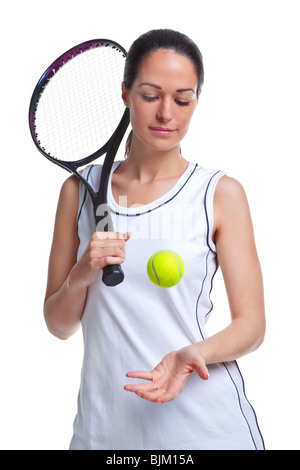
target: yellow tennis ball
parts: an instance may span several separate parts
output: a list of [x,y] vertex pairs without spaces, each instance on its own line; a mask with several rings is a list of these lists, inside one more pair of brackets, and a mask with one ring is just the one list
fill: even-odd
[[147,267],[147,272],[150,280],[156,285],[164,288],[168,288],[173,286],[177,284],[182,278],[184,274],[184,264],[180,256],[176,253],[172,251],[168,250],[161,250],[152,255],[148,262]]

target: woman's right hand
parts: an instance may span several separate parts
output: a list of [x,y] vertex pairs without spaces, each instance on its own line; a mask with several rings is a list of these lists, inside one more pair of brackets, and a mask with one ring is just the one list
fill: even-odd
[[75,264],[70,273],[68,279],[70,287],[81,288],[87,287],[94,281],[100,270],[106,266],[115,264],[120,265],[125,261],[125,244],[129,239],[131,235],[129,232],[122,234],[118,232],[94,232],[87,247],[79,261]]

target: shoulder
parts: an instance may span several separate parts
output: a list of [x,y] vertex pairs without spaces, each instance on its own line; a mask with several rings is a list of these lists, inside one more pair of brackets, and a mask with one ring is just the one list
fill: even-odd
[[245,191],[243,186],[240,182],[233,178],[226,175],[223,175],[219,180],[216,187],[215,192],[215,199],[216,203],[223,205],[246,201],[247,199]]
[[65,217],[66,216],[77,213],[78,206],[79,200],[79,187],[80,181],[74,174],[65,180],[61,188],[58,205],[58,211],[63,213]]
[[61,192],[66,194],[67,196],[69,193],[73,193],[77,191],[78,191],[80,180],[79,182],[79,178],[74,175],[72,175],[64,181],[61,188]]
[[241,222],[246,219],[250,220],[250,212],[247,198],[245,190],[243,186],[240,182],[233,178],[225,175],[221,177],[217,184],[215,191],[214,198],[215,227],[226,224],[226,225]]

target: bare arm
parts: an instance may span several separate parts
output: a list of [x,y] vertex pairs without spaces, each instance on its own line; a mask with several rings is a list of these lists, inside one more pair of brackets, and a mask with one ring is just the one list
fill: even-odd
[[237,181],[224,176],[219,182],[216,189],[214,203],[215,221],[214,240],[216,244],[218,260],[223,274],[231,313],[232,321],[227,328],[208,339],[198,344],[198,350],[205,360],[206,364],[234,360],[254,350],[262,343],[265,332],[265,321],[263,283],[261,270],[256,248],[251,217],[246,196],[243,188]]
[[77,252],[79,244],[76,227],[76,217],[78,205],[79,193],[79,182],[76,177],[71,177],[65,181],[62,187],[57,208],[53,238],[48,267],[48,279],[44,307],[44,314],[46,323],[50,332],[62,339],[66,338],[76,331],[80,325],[80,321],[84,307],[87,289],[73,289],[69,282],[69,275],[71,270],[76,263]]
[[51,333],[61,339],[66,339],[78,330],[80,326],[85,304],[88,286],[94,281],[100,269],[109,264],[121,264],[125,258],[124,248],[125,242],[129,237],[128,233],[124,235],[116,233],[94,233],[85,251],[77,263],[77,252],[79,245],[76,223],[79,195],[79,181],[73,176],[66,180],[62,187],[57,209],[53,239],[49,262],[47,287],[45,296],[44,311],[45,320],[48,328]]
[[256,249],[251,218],[246,195],[241,185],[237,181],[224,176],[219,182],[215,191],[214,206],[215,223],[214,230],[214,240],[216,244],[218,259],[223,275],[228,297],[232,320],[229,326],[215,335],[200,342],[170,353],[150,372],[145,371],[129,372],[127,377],[138,378],[150,381],[143,384],[136,384],[126,385],[125,389],[151,401],[163,402],[172,400],[181,392],[190,374],[195,370],[202,379],[208,379],[208,370],[206,366],[218,362],[225,362],[234,360],[256,349],[263,341],[265,330],[264,300],[262,275]]

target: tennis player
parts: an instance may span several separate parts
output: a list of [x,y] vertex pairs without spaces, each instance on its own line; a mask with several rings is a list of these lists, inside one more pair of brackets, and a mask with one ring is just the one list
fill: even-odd
[[[132,130],[127,142],[125,160],[114,163],[108,185],[107,202],[111,210],[115,232],[95,232],[92,203],[84,187],[72,175],[63,185],[58,203],[44,308],[45,319],[50,332],[62,339],[67,339],[82,326],[84,338],[84,354],[77,412],[70,449],[134,449],[263,450],[264,444],[254,410],[246,398],[243,379],[236,360],[259,347],[264,338],[265,322],[262,274],[255,244],[250,213],[244,189],[239,182],[219,170],[205,168],[188,160],[201,160],[201,130],[193,155],[184,155],[180,143],[187,133],[193,115],[201,101],[200,97],[204,78],[202,55],[193,41],[179,32],[164,29],[151,31],[136,39],[127,56],[121,92],[125,106],[129,108]],[[148,279],[147,262],[157,251],[171,251],[179,255],[184,264],[184,276],[170,288],[163,288]],[[225,329],[209,337],[205,331],[206,323],[213,310],[211,298],[213,278],[219,266],[223,274],[231,313],[231,321]],[[108,264],[122,264],[125,280],[116,287],[105,286],[101,280],[101,269]],[[101,165],[93,165],[84,169],[84,175],[97,191],[101,173]],[[168,266],[162,266],[162,275],[167,275]]]

